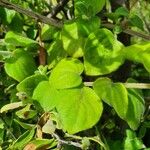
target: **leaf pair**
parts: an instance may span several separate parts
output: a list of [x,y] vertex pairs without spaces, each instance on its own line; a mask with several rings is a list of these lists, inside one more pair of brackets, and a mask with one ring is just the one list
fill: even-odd
[[39,84],[34,91],[33,95],[33,99],[35,99],[42,107],[45,111],[50,111],[55,108],[56,108],[60,117],[63,127],[63,129],[72,134],[76,133],[83,130],[87,129],[93,126],[99,119],[101,115],[103,107],[101,102],[99,98],[92,89],[85,87],[83,87],[82,82],[80,75],[81,74],[83,70],[83,66],[81,62],[79,60],[75,59],[62,59],[58,64],[53,70],[50,76],[49,81],[44,81],[39,83]]

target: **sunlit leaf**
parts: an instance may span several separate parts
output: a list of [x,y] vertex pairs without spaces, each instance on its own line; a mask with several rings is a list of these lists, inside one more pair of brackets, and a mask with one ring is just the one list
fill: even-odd
[[71,58],[67,59],[64,59],[60,61],[54,69],[53,69],[49,79],[50,83],[52,83],[56,89],[61,89],[77,87],[77,86],[81,85],[82,81],[81,77],[80,76],[80,75],[83,71],[83,67],[82,63],[78,60],[76,59]]
[[73,134],[78,132],[84,130],[88,129],[95,125],[98,121],[99,120],[102,113],[103,108],[102,104],[100,100],[93,90],[89,88],[85,87],[81,88],[79,88],[64,90],[60,91],[61,99],[59,102],[58,106],[56,107],[60,116],[64,130],[67,130],[68,133]]

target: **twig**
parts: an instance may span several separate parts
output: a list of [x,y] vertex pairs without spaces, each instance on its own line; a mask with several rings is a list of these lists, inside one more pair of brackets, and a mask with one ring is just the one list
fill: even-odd
[[[150,89],[150,83],[123,83],[126,88],[130,88],[139,89]],[[87,86],[92,86],[93,84],[93,82],[84,82],[84,85]]]
[[71,141],[67,141],[60,139],[60,138],[57,134],[53,133],[52,136],[58,141],[60,145],[63,144],[70,145],[80,148],[82,148],[82,145],[79,143]]
[[[126,29],[122,31],[125,33],[133,36],[135,36],[140,37],[146,40],[150,40],[150,36],[139,32],[134,31],[130,29]],[[116,26],[115,25],[110,23],[103,23],[102,26],[107,28],[112,29]]]
[[[42,22],[46,24],[52,25],[60,28],[64,25],[63,24],[62,22],[52,18],[49,18],[38,13],[31,11],[25,9],[17,5],[7,1],[8,0],[0,0],[0,6],[4,7],[8,9],[12,9],[18,12],[28,16],[36,20],[37,21]],[[126,29],[124,30],[123,31],[123,32],[133,36],[137,36],[142,38],[146,40],[150,40],[150,36],[146,35],[142,33],[137,32],[130,29]],[[103,23],[102,26],[110,29],[113,29],[115,25],[110,23]],[[60,6],[58,7],[57,5],[56,13],[57,15],[57,11],[60,10]]]
[[62,27],[63,23],[59,21],[52,18],[48,18],[38,13],[31,11],[28,10],[21,7],[17,5],[7,1],[8,0],[0,0],[0,6],[4,7],[8,9],[12,9],[18,12],[28,16],[36,20],[37,21],[43,22],[43,23],[51,25],[58,27]]
[[60,1],[57,6],[53,8],[52,12],[48,15],[51,19],[52,18],[56,17],[56,16],[64,7],[68,2],[70,0],[60,0]]

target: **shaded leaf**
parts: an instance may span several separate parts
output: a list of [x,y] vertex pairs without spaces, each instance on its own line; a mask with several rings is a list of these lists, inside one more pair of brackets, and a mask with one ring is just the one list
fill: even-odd
[[99,29],[99,30],[90,34],[86,42],[84,52],[84,61],[85,71],[87,75],[102,75],[110,73],[113,71],[115,71],[124,61],[124,59],[121,50],[123,46],[120,42],[116,40],[113,34],[109,30],[105,29]]
[[6,60],[5,65],[5,70],[7,74],[13,78],[18,81],[21,81],[27,77],[33,74],[36,69],[36,67],[33,57],[27,52],[23,50],[19,49],[15,50],[12,57]]
[[16,140],[12,146],[13,149],[17,149],[20,150],[24,148],[26,144],[27,144],[31,141],[34,136],[35,132],[35,129],[31,129],[33,130],[29,130],[27,131],[23,134]]
[[32,96],[33,92],[36,87],[41,81],[45,81],[48,80],[46,76],[44,75],[39,74],[35,74],[35,75],[30,76],[26,78],[17,85],[17,90],[20,92],[25,92],[28,96]]

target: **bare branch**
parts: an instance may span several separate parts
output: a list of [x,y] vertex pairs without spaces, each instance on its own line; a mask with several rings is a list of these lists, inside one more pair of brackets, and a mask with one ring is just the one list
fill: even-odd
[[53,133],[52,136],[58,141],[60,145],[63,144],[70,145],[80,148],[82,148],[82,145],[79,143],[71,141],[67,141],[60,139],[60,138],[57,134]]
[[28,16],[36,20],[37,21],[42,22],[46,24],[52,25],[58,27],[62,27],[63,23],[57,20],[50,18],[48,18],[38,13],[31,11],[25,9],[21,7],[6,0],[0,0],[0,6],[4,7],[8,9],[12,9],[18,12]]
[[[150,83],[123,83],[126,88],[130,88],[139,89],[150,89]],[[92,86],[93,84],[93,82],[84,82],[84,85],[87,86]]]
[[56,16],[64,7],[68,2],[70,0],[60,0],[60,1],[56,7],[54,7],[54,8],[50,14],[48,16],[52,18],[56,17]]
[[[125,33],[133,36],[135,36],[140,37],[146,40],[150,40],[150,36],[139,32],[134,31],[130,29],[126,29],[122,31]],[[103,23],[102,26],[107,28],[112,29],[116,26],[115,25],[110,23]]]

